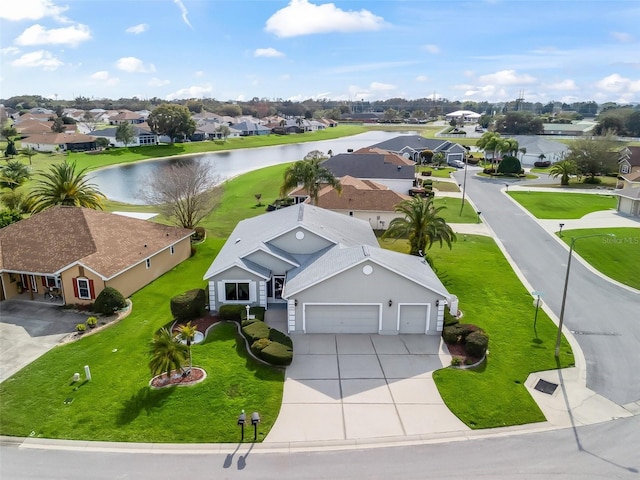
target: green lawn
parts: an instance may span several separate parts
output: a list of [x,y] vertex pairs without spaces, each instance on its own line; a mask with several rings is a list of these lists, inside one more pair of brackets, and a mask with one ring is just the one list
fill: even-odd
[[512,191],[507,193],[536,217],[540,219],[578,219],[590,213],[603,210],[607,210],[615,208],[616,204],[616,196],[605,194],[590,194],[566,193],[544,192],[514,192]]
[[640,289],[640,228],[627,227],[629,228],[586,229],[564,230],[562,238],[569,246],[573,237],[598,234],[614,234],[616,237],[596,237],[580,239],[574,243],[574,249],[581,257],[599,271],[611,278],[636,289]]
[[456,183],[446,181],[442,181],[434,180],[432,183],[432,187],[437,190],[443,192],[460,192],[460,189]]
[[426,172],[431,170],[432,173],[430,177],[441,178],[450,178],[450,173],[458,170],[456,168],[446,167],[440,167],[436,169],[432,167],[428,166],[417,166],[416,168],[418,173]]
[[462,202],[462,198],[444,197],[438,197],[436,196],[434,200],[434,205],[438,207],[442,206],[446,207],[438,214],[444,218],[447,223],[477,223],[477,213],[465,199],[464,207],[461,215],[460,208]]
[[[201,277],[223,243],[220,239],[211,239],[198,247],[197,254],[131,297],[134,307],[131,315],[114,326],[73,343],[56,347],[0,385],[1,434],[16,436],[32,435],[52,438],[147,442],[234,442],[238,440],[237,416],[242,409],[261,412],[261,437],[268,432],[277,417],[280,408],[284,375],[282,370],[266,367],[248,358],[237,342],[234,327],[226,326],[217,327],[204,343],[193,347],[194,365],[204,368],[208,374],[206,381],[191,387],[175,387],[152,391],[146,386],[151,377],[148,367],[147,345],[154,332],[171,321],[169,298],[185,290],[205,286]],[[84,364],[91,367],[93,380],[77,387],[70,382],[73,372],[82,372]],[[64,405],[65,399],[73,399],[72,403]]]
[[[532,296],[524,288],[493,240],[488,237],[467,235],[453,245],[453,249],[433,247],[429,252],[447,289],[458,296],[464,316],[461,322],[477,324],[490,335],[489,354],[485,365],[473,370],[462,370],[447,368],[434,372],[433,377],[445,402],[452,412],[471,428],[487,428],[544,421],[544,416],[523,385],[529,373],[557,368],[554,353],[557,328],[543,311],[539,311],[537,325],[537,340],[533,328],[535,309],[532,304]],[[567,341],[562,339],[560,363],[562,367],[573,365],[573,356]],[[406,252],[409,248],[400,241],[394,243],[383,241],[383,246]]]

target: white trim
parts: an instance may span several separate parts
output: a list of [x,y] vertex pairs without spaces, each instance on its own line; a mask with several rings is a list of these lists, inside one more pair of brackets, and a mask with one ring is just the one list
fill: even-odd
[[[77,298],[85,300],[90,300],[92,299],[91,294],[90,279],[86,277],[77,277],[75,278],[76,284],[76,286],[78,294]],[[88,295],[86,296],[82,296],[80,282],[86,282],[86,289],[88,293]]]
[[426,306],[427,308],[425,327],[425,331],[422,333],[426,334],[428,333],[430,325],[431,307],[431,303],[422,303],[405,302],[401,303],[398,303],[397,314],[397,326],[396,324],[397,333],[400,334],[400,324],[401,314],[400,316],[402,306]]
[[344,302],[305,302],[302,306],[302,327],[303,333],[306,333],[306,307],[309,306],[319,305],[322,306],[378,306],[378,334],[382,329],[382,319],[383,303],[366,303]]
[[146,269],[150,269],[151,267],[151,257],[145,259],[145,265]]
[[[248,279],[238,279],[236,280],[219,280],[218,282],[221,287],[219,290],[219,300],[221,303],[238,304],[245,304],[248,302],[256,302],[256,282],[252,280]],[[231,300],[226,298],[226,284],[241,284],[239,283],[245,284],[244,283],[248,284],[249,290],[249,299]]]
[[[233,264],[228,265],[223,268],[216,271],[202,278],[207,281],[213,277],[218,276],[229,270],[234,267],[236,267],[246,272],[257,276],[264,280],[268,280],[270,277],[270,273],[269,275],[265,275],[259,272],[249,268],[245,265],[239,261],[241,259],[236,259]],[[265,270],[269,270],[269,269],[262,267]]]

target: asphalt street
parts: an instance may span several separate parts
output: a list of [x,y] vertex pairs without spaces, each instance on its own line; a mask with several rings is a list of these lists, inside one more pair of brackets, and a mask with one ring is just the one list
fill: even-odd
[[[571,330],[583,351],[587,362],[587,387],[618,404],[623,405],[640,399],[640,325],[640,295],[615,285],[590,271],[574,257],[572,263],[564,319],[565,326]],[[506,183],[475,176],[471,170],[467,173],[466,194],[481,212],[482,218],[492,229],[533,289],[544,292],[543,300],[559,318],[569,251],[549,234],[533,219],[505,195],[501,190]],[[463,184],[463,172],[459,171],[454,175],[459,184]],[[607,248],[607,238],[603,238],[602,249]]]
[[361,479],[423,479],[427,478],[460,479],[476,478],[497,480],[518,479],[636,479],[640,477],[640,417],[636,416],[590,426],[523,435],[505,436],[429,445],[330,451],[263,453],[251,444],[231,445],[229,452],[213,453],[209,450],[184,447],[185,451],[141,453],[135,451],[99,452],[76,450],[43,450],[3,445],[0,449],[0,478],[10,480],[86,480],[185,478],[196,479],[326,479],[356,478]]

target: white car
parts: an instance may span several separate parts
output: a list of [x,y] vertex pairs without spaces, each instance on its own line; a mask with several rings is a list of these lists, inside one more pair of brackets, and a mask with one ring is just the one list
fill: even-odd
[[449,161],[448,164],[450,166],[458,168],[464,168],[465,164],[460,160],[455,159]]

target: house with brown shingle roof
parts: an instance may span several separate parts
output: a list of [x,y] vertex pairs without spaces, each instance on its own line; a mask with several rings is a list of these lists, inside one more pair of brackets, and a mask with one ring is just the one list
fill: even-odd
[[624,147],[618,152],[618,156],[619,174],[627,174],[636,172],[640,172],[640,147]]
[[96,149],[96,137],[76,132],[67,132],[59,133],[51,132],[40,134],[32,135],[23,139],[21,143],[24,148],[30,147],[37,151],[43,152],[66,151],[84,151]]
[[45,300],[50,292],[58,293],[64,304],[84,304],[93,302],[99,293],[107,286],[113,287],[127,297],[188,258],[191,252],[190,244],[191,230],[164,225],[148,221],[80,207],[54,206],[23,220],[0,229],[0,299],[18,298],[28,300]]
[[[370,180],[363,180],[346,175],[340,178],[340,182],[342,189],[341,193],[329,185],[323,186],[318,193],[318,199],[317,206],[323,208],[364,220],[368,222],[374,230],[386,230],[391,220],[399,216],[395,211],[395,206],[401,202],[411,197],[396,192],[383,185]],[[298,188],[288,195],[297,199],[296,204],[302,201],[311,202],[304,188]]]

